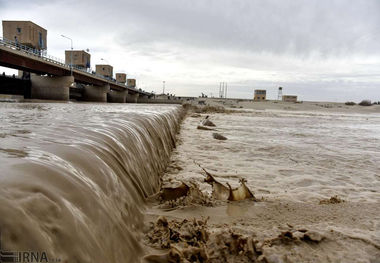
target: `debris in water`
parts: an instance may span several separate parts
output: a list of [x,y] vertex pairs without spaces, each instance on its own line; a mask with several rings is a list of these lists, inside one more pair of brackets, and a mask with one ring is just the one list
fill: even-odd
[[213,189],[212,193],[212,197],[219,200],[223,200],[238,201],[248,199],[252,199],[256,201],[256,199],[252,192],[250,190],[246,185],[246,180],[244,179],[240,179],[240,181],[241,185],[237,188],[236,189],[232,189],[230,185],[227,183],[228,187],[219,182],[208,172],[201,166],[194,161],[206,174],[206,178],[203,180],[207,183],[211,184]]
[[178,198],[174,200],[162,200],[164,201],[160,206],[160,208],[166,209],[170,209],[180,207],[196,205],[209,206],[213,206],[214,204],[209,196],[201,191],[198,184],[191,182],[190,188],[187,194],[187,195]]
[[166,187],[162,188],[161,193],[160,191],[160,196],[163,201],[174,200],[187,195],[189,191],[190,187],[186,184],[183,181],[182,184],[180,186],[176,187]]
[[[168,252],[163,254],[157,255],[148,255],[144,257],[145,262],[150,263],[159,263],[184,262],[184,255],[183,254],[179,249],[173,246]],[[185,261],[185,262],[189,262],[187,261]]]
[[295,229],[279,232],[275,231],[272,235],[259,237],[256,233],[239,228],[231,228],[224,224],[224,228],[215,229],[215,225],[210,227],[207,218],[187,220],[188,219],[177,219],[167,220],[164,216],[160,216],[155,223],[152,222],[148,231],[145,236],[146,244],[155,249],[166,249],[165,253],[153,255],[149,255],[144,258],[146,262],[151,263],[178,262],[263,262],[282,262],[275,252],[279,249],[284,249],[289,250],[296,246],[311,245],[315,245],[326,239],[323,234],[305,229],[295,230]]
[[197,113],[192,114],[190,117],[195,118],[200,118],[201,116],[201,114]]
[[239,180],[241,184],[238,188],[234,189],[227,183],[230,192],[229,195],[228,200],[233,201],[238,201],[247,199],[251,199],[256,200],[255,196],[253,194],[246,185],[246,181],[245,179],[241,179]]
[[210,126],[214,127],[216,126],[213,122],[209,120],[209,116],[208,114],[202,122],[202,125],[205,126]]
[[319,204],[321,205],[324,204],[336,204],[340,203],[345,202],[344,200],[340,198],[336,195],[330,198],[331,199],[326,199],[320,200]]
[[192,220],[183,219],[182,221],[173,220],[169,222],[164,216],[160,216],[155,223],[151,225],[149,232],[146,236],[148,242],[154,247],[158,249],[170,248],[173,244],[184,243],[187,247],[190,246],[200,247],[208,241],[209,235],[207,228],[207,222],[209,218],[201,219],[197,219],[193,218]]
[[320,242],[324,239],[324,235],[323,237],[320,233],[313,231],[307,231],[302,238],[302,240],[307,241]]
[[228,139],[224,136],[218,133],[213,133],[212,135],[214,139],[221,140],[226,140]]
[[229,188],[224,185],[221,183],[215,180],[213,176],[203,168],[201,167],[206,174],[206,178],[203,180],[208,183],[212,186],[212,197],[218,200],[228,200],[230,192]]
[[162,216],[158,218],[155,224],[152,224],[150,229],[145,238],[149,245],[157,249],[170,249],[165,254],[149,255],[144,258],[146,262],[152,263],[154,262],[158,263],[171,262],[208,262],[212,259],[209,254],[208,250],[212,248],[211,252],[214,253],[218,250],[223,250],[225,247],[213,247],[217,245],[213,240],[213,245],[208,246],[208,244],[211,232],[209,232],[207,224],[209,218],[195,219],[189,220],[185,219],[181,221],[177,220],[172,220],[168,222],[165,217]]
[[283,232],[280,233],[277,237],[267,240],[266,239],[263,243],[264,246],[268,246],[270,247],[276,245],[288,245],[292,243],[299,244],[303,241],[304,242],[311,242],[318,243],[322,241],[322,240],[326,238],[321,234],[317,232],[304,229],[300,230],[291,230]]
[[200,125],[199,126],[198,124],[197,129],[204,130],[215,130],[215,129]]

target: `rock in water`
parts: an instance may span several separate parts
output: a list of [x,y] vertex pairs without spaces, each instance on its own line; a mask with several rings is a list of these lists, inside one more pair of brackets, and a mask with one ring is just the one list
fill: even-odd
[[221,140],[226,140],[228,139],[224,136],[218,133],[214,133],[212,134],[214,139]]
[[205,126],[210,126],[214,127],[216,126],[213,122],[209,120],[209,117],[208,114],[202,122],[202,125]]
[[211,121],[207,119],[205,120],[201,123],[205,126],[210,126],[215,127],[216,125]]
[[198,125],[197,128],[197,129],[204,130],[215,130],[215,129],[207,127],[207,126]]

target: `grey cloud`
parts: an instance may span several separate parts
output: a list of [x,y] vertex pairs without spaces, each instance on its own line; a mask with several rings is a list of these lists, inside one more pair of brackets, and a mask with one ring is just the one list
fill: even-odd
[[[140,42],[165,42],[178,43],[200,47],[245,50],[256,52],[290,53],[304,55],[314,51],[319,52],[323,55],[339,54],[344,55],[353,52],[370,52],[380,53],[380,47],[375,43],[379,41],[379,22],[380,1],[322,1],[318,0],[302,1],[298,0],[282,1],[201,1],[208,4],[199,4],[199,1],[180,1],[140,1],[138,5],[125,3],[129,17],[134,21],[130,25],[133,35],[127,33],[130,29],[126,26],[124,34],[120,35],[118,41],[127,43]],[[195,6],[188,3],[196,2]]]
[[[77,48],[90,48],[94,58],[109,54],[121,69],[132,69],[146,86],[159,92],[163,74],[168,82],[168,89],[172,88],[176,94],[191,95],[198,95],[202,92],[217,93],[217,83],[227,80],[231,85],[231,96],[244,97],[251,97],[253,89],[262,87],[275,90],[278,85],[284,85],[292,92],[299,94],[305,99],[335,98],[342,92],[342,98],[353,96],[358,97],[365,93],[373,97],[378,96],[375,87],[380,85],[380,81],[376,74],[380,69],[380,62],[375,60],[380,57],[380,1],[373,0],[181,0],[67,1],[31,1],[27,0],[11,1],[0,0],[0,17],[8,19],[26,19],[35,21],[48,29],[49,52],[61,54],[68,44],[61,39],[60,34],[69,34],[75,41],[73,45]],[[137,69],[139,61],[144,64]],[[131,65],[130,60],[136,63]]]

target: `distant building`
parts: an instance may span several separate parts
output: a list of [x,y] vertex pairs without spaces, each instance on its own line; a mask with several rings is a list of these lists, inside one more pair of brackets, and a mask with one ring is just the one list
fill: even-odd
[[66,50],[65,53],[65,64],[71,64],[71,55],[72,53],[72,57],[73,63],[72,61],[73,66],[76,66],[84,68],[90,68],[90,63],[91,55],[83,50],[76,50],[70,51],[72,50]]
[[127,75],[124,73],[116,73],[116,81],[119,83],[125,84],[126,83],[126,79]]
[[156,96],[155,94],[155,99],[160,99],[158,100],[162,99],[161,100],[163,99],[168,100],[172,99],[171,98],[170,94],[157,94]]
[[254,101],[265,101],[266,99],[266,90],[255,90],[254,93]]
[[3,31],[3,38],[12,41],[16,42],[16,44],[21,44],[35,49],[42,50],[47,50],[47,30],[34,23],[30,21],[2,21]]
[[130,87],[136,87],[136,79],[127,79],[127,86]]
[[113,76],[113,67],[110,65],[96,65],[96,74],[101,75],[105,77],[112,78]]
[[282,101],[287,102],[297,102],[297,96],[293,95],[283,95],[282,97]]

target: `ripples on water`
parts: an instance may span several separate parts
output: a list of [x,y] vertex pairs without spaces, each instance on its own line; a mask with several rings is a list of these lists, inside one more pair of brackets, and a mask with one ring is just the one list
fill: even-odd
[[[298,201],[316,201],[336,195],[351,201],[380,202],[380,115],[375,113],[369,114],[275,111],[267,111],[254,111],[238,114],[218,114],[212,117],[219,130],[229,140],[222,142],[210,141],[210,136],[203,131],[196,131],[200,135],[194,136],[193,151],[189,150],[199,163],[203,164],[231,184],[236,184],[238,176],[246,178],[250,187],[259,195],[270,196]],[[194,126],[198,120],[194,120],[189,124]],[[230,181],[229,177],[236,177]]]
[[178,129],[181,111],[177,106],[114,105],[106,104],[60,104],[56,103],[38,104],[13,104],[1,103],[0,108],[0,228],[4,241],[2,246],[9,250],[46,251],[48,256],[59,258],[64,262],[132,262],[142,252],[138,240],[138,231],[142,226],[142,211],[144,207],[144,197],[157,191],[159,184],[159,176],[168,162],[170,151],[175,145],[175,134]]

